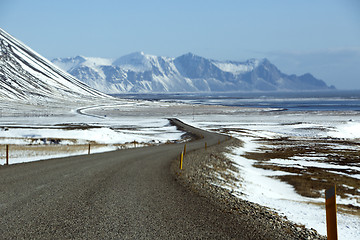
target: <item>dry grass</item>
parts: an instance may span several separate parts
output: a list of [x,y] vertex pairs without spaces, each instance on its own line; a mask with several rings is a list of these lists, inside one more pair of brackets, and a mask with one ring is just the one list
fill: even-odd
[[[54,145],[15,145],[9,144],[9,158],[28,157],[32,157],[52,155],[60,154],[79,153],[81,154],[83,152],[84,154],[88,153],[88,148],[89,144],[62,145],[58,144]],[[6,145],[0,145],[0,159],[5,159],[6,149]],[[91,146],[91,151],[102,147],[108,146],[104,144],[96,144],[92,143]]]
[[[351,141],[328,139],[298,139],[280,138],[278,139],[264,139],[258,140],[262,143],[263,147],[255,152],[248,152],[243,156],[256,161],[254,166],[258,168],[288,172],[288,175],[276,176],[275,178],[279,179],[292,185],[297,193],[305,197],[320,198],[324,197],[324,191],[334,185],[337,187],[337,195],[347,199],[349,195],[355,196],[360,203],[360,179],[350,177],[353,174],[360,174],[359,171],[341,168],[339,166],[359,166],[360,160],[359,143]],[[314,161],[331,164],[333,168],[309,167],[293,164],[280,164],[268,162],[272,159],[283,159],[285,163],[288,158],[294,161],[295,157],[299,157],[311,159],[315,157],[322,157],[321,160],[317,158]],[[360,208],[352,205],[338,205],[338,210],[356,215],[360,215]],[[340,168],[335,168],[337,164]]]
[[[0,144],[0,163],[4,163],[6,158],[6,145],[10,146],[9,147],[9,163],[11,164],[12,158],[16,163],[16,158],[22,158],[20,159],[29,158],[40,157],[42,158],[48,156],[49,158],[56,155],[65,155],[84,154],[88,154],[89,143],[90,145],[90,152],[96,151],[97,149],[107,147],[114,147],[114,149],[123,149],[141,147],[152,146],[160,144],[158,142],[152,141],[144,143],[135,141],[129,142],[122,144],[101,144],[91,141],[84,143],[79,144],[77,139],[72,139],[48,138],[44,141],[46,139],[30,138],[26,138],[26,142],[29,144]],[[172,144],[186,141],[186,138],[181,140],[175,140],[171,141],[169,140],[164,144]],[[66,142],[67,144],[63,144]]]

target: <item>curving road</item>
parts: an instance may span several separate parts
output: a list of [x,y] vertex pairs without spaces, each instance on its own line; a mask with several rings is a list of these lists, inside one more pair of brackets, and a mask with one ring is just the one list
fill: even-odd
[[[244,229],[234,218],[231,214],[223,212],[206,199],[199,196],[177,183],[170,170],[171,161],[178,157],[183,148],[183,144],[174,144],[152,147],[130,149],[91,155],[72,157],[0,167],[0,239],[189,239],[210,238],[241,239],[246,237]],[[210,145],[217,144],[218,140],[226,140],[226,136],[195,129],[175,119],[171,119],[175,124],[187,131],[204,137],[187,144],[187,152],[204,146],[205,141]]]

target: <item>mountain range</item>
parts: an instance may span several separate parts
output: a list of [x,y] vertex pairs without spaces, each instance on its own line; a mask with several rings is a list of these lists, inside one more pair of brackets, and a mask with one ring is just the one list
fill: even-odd
[[7,100],[23,101],[29,103],[42,103],[42,102],[58,100],[62,101],[69,100],[73,101],[98,98],[99,99],[109,98],[110,96],[104,94],[97,90],[93,89],[66,72],[62,70],[21,42],[16,39],[0,28],[0,99]]
[[149,92],[215,92],[238,91],[282,91],[323,90],[334,89],[334,86],[329,87],[324,81],[317,79],[309,73],[300,76],[283,74],[276,66],[266,59],[251,59],[244,62],[234,61],[221,61],[209,59],[189,53],[183,55],[175,58],[149,55],[142,52],[136,52],[116,59],[112,59],[88,57],[79,56],[70,58],[57,58],[52,60],[53,63],[88,85],[103,92],[111,94],[134,92],[142,93]]
[[230,61],[220,61],[204,58],[190,53],[174,58],[149,55],[142,52],[133,53],[116,59],[94,58],[78,56],[73,58],[58,58],[50,62],[27,46],[0,28],[0,99],[13,100],[22,100],[28,103],[37,103],[55,100],[66,101],[86,100],[93,99],[106,99],[111,97],[101,92],[114,94],[118,93],[137,92],[210,92],[237,91],[266,91],[325,90],[334,88],[326,85],[324,81],[317,79],[310,74],[305,74],[301,76],[287,75],[283,73],[267,59],[251,59],[244,62]]

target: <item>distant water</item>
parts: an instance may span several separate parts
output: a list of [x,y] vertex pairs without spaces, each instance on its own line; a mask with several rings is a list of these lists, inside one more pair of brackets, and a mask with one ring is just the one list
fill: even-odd
[[355,90],[353,91],[330,91],[308,92],[254,92],[220,93],[187,93],[165,94],[120,94],[115,96],[122,98],[170,101],[183,102],[197,104],[205,104],[231,106],[262,108],[271,108],[282,109],[290,111],[360,111],[360,90]]

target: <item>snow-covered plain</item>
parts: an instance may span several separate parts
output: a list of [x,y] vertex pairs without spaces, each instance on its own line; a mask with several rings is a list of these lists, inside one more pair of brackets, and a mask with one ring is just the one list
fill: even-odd
[[[257,150],[262,144],[254,140],[261,138],[291,137],[300,139],[317,138],[342,138],[346,141],[351,141],[353,145],[342,145],[334,144],[330,146],[334,149],[342,149],[359,150],[359,134],[360,114],[356,112],[301,112],[271,111],[271,109],[258,109],[215,106],[193,105],[178,103],[145,101],[121,100],[104,103],[93,103],[89,106],[69,105],[48,105],[37,106],[35,112],[33,106],[0,103],[0,145],[9,144],[27,145],[33,139],[52,138],[61,139],[64,145],[79,145],[94,142],[104,145],[92,152],[113,150],[117,149],[116,145],[134,141],[145,143],[161,143],[171,140],[179,140],[183,134],[168,124],[167,118],[176,117],[192,125],[213,131],[219,131],[227,129],[229,133],[243,141],[244,147],[237,149],[232,149],[228,156],[238,168],[238,172],[232,172],[240,181],[231,185],[236,185],[239,189],[231,189],[236,196],[267,206],[274,209],[296,223],[315,229],[322,234],[326,235],[324,198],[311,198],[300,196],[292,186],[272,177],[286,174],[281,171],[273,171],[252,167],[254,161],[244,158],[243,153]],[[339,239],[358,239],[360,235],[359,216],[339,213],[338,217]],[[281,159],[271,159],[272,163],[281,165],[298,164],[316,164],[320,167],[331,168],[336,174],[345,174],[329,163],[322,162],[323,156],[318,156],[314,153],[313,158],[302,159],[294,158],[289,161],[285,161]],[[20,152],[18,160],[10,158],[10,162],[30,161],[59,156],[59,154],[33,157]],[[345,198],[338,198],[337,203],[359,205],[359,193]],[[359,174],[359,164],[354,164],[348,167]],[[66,154],[87,154],[86,149],[79,152],[70,152]],[[4,148],[1,155],[0,162],[4,162]],[[355,179],[358,175],[352,174]]]
[[[242,179],[241,184],[237,185],[240,187],[233,194],[239,197],[266,206],[271,207],[287,217],[291,221],[303,224],[307,227],[316,229],[321,235],[326,235],[326,215],[324,203],[324,198],[315,198],[303,197],[296,193],[291,185],[272,178],[272,176],[289,174],[284,172],[264,170],[252,166],[253,161],[241,156],[243,154],[248,151],[255,151],[260,146],[255,144],[250,137],[240,138],[245,141],[244,147],[240,149],[234,149],[232,153],[227,155],[238,166],[239,172],[237,177]],[[338,231],[339,239],[357,239],[360,235],[359,217],[338,212],[337,216],[338,224]],[[337,195],[337,204],[352,204],[355,206],[360,206],[359,197],[351,199],[342,199]],[[302,165],[302,162],[297,162],[296,164]],[[285,163],[280,161],[279,164]]]
[[[125,147],[143,146],[149,144],[159,144],[171,141],[179,141],[184,133],[177,130],[175,126],[171,126],[166,118],[154,116],[121,116],[110,117],[103,115],[87,114],[84,107],[80,107],[76,105],[71,106],[67,109],[64,105],[64,111],[55,108],[51,110],[51,106],[38,106],[39,110],[34,110],[32,106],[22,105],[20,104],[13,109],[9,109],[7,104],[0,104],[0,164],[5,164],[5,145],[13,145],[30,147],[28,146],[34,146],[34,150],[41,145],[46,146],[60,145],[73,146],[86,145],[90,143],[94,146],[92,153],[99,152],[110,151]],[[10,150],[10,164],[74,155],[87,154],[87,149],[79,151],[75,148],[59,154],[53,151],[38,151],[36,155],[34,151]],[[107,106],[100,104],[87,107],[92,110],[97,109],[103,110],[105,108],[115,109],[116,112],[120,113],[120,109],[132,111],[131,109],[143,106],[145,104],[135,101],[113,102]],[[82,111],[75,111],[78,109],[70,109],[76,107]]]
[[[272,208],[292,221],[304,225],[308,228],[315,228],[321,235],[326,235],[325,188],[322,192],[322,198],[312,198],[299,195],[291,185],[273,177],[293,174],[288,172],[267,170],[252,166],[256,162],[245,157],[247,152],[259,152],[263,146],[259,139],[269,139],[287,137],[299,140],[332,138],[344,140],[344,144],[335,144],[327,147],[334,149],[349,149],[355,151],[360,151],[360,115],[356,112],[288,112],[245,112],[239,115],[220,116],[222,115],[188,117],[185,122],[204,129],[219,131],[226,129],[228,133],[244,142],[244,147],[233,149],[227,155],[238,169],[236,173],[229,171],[240,181],[230,184],[238,189],[229,189],[235,196]],[[360,208],[360,162],[350,165],[338,165],[323,161],[325,157],[314,153],[311,157],[306,157],[297,156],[290,159],[271,159],[268,164],[275,164],[279,166],[288,166],[295,165],[299,168],[304,168],[308,166],[334,170],[333,173],[346,175],[355,179],[358,183],[357,195],[349,195],[345,198],[337,197],[337,204],[350,204]],[[360,218],[358,214],[354,215],[338,212],[338,233],[339,239],[360,239]],[[338,170],[345,169],[358,174],[346,174]],[[226,190],[229,186],[223,186]]]

